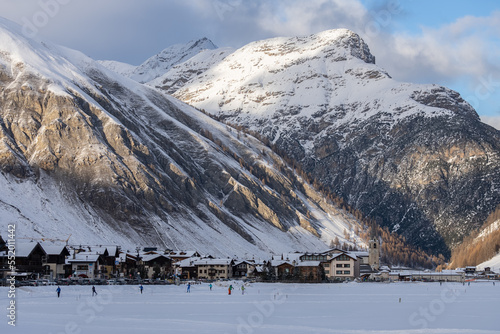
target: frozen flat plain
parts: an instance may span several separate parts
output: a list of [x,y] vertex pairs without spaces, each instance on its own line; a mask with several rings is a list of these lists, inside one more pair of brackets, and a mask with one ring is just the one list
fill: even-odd
[[[361,283],[313,284],[254,283],[246,285],[245,296],[240,293],[241,282],[223,282],[215,284],[211,292],[207,284],[196,284],[191,286],[191,293],[186,293],[186,286],[162,286],[146,285],[141,296],[138,286],[96,286],[98,296],[91,297],[91,286],[61,286],[61,297],[57,299],[55,286],[41,287],[24,287],[16,289],[16,327],[8,326],[7,309],[9,301],[6,288],[0,288],[0,305],[3,313],[0,325],[0,333],[104,333],[108,334],[145,333],[361,333],[500,333],[500,282],[473,282],[469,285],[458,283]],[[227,287],[229,283],[236,287],[232,295],[228,296]]]

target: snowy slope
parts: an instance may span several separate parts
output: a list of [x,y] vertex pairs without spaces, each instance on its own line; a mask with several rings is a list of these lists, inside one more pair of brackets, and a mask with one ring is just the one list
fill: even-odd
[[119,74],[123,76],[128,77],[132,74],[137,67],[137,66],[132,65],[130,64],[112,60],[99,60],[98,62],[105,67],[110,70]]
[[234,51],[232,48],[218,48],[211,50],[205,50],[201,51],[196,55],[183,62],[176,65],[167,70],[164,74],[149,82],[146,83],[152,87],[156,87],[170,94],[171,94],[183,87],[187,82],[206,71],[223,60],[223,59]]
[[[81,53],[44,42],[24,38],[19,27],[5,20],[0,20],[0,82],[2,89],[0,116],[0,201],[1,224],[16,223],[19,237],[44,237],[61,239],[72,233],[71,241],[77,243],[110,243],[124,246],[155,245],[178,249],[196,249],[203,253],[243,257],[253,255],[264,258],[269,252],[316,251],[323,250],[336,235],[343,241],[343,230],[351,231],[357,223],[354,218],[330,204],[308,184],[289,173],[285,175],[280,170],[291,170],[284,161],[256,139],[221,124],[180,101],[112,72]],[[355,235],[358,245],[363,244]]]
[[203,38],[195,41],[191,41],[185,44],[177,44],[169,47],[157,54],[153,56],[140,65],[130,74],[130,78],[142,83],[151,81],[162,75],[175,65],[185,61],[191,58],[204,50],[210,50],[218,48],[207,38]]
[[477,266],[478,269],[483,269],[487,267],[490,267],[492,271],[496,272],[497,274],[500,270],[500,254],[497,254],[496,256],[489,260],[482,263],[478,265]]

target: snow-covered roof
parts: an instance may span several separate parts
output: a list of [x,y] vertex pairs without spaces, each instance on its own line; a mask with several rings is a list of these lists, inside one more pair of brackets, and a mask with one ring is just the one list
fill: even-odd
[[194,258],[189,258],[182,260],[179,261],[175,263],[176,266],[183,267],[193,267],[195,266],[195,262],[201,258],[198,257],[192,257]]
[[142,257],[142,261],[147,262],[160,258],[171,259],[167,256],[162,254],[147,254],[149,255],[145,255]]
[[370,254],[366,251],[351,251],[350,253],[358,257],[368,257],[369,255]]
[[342,255],[345,255],[355,260],[356,262],[357,260],[357,256],[354,254],[347,252],[343,252],[345,253],[340,253],[334,254],[332,255],[332,259],[334,259]]
[[101,255],[95,254],[83,253],[79,253],[75,255],[75,258],[71,258],[67,259],[68,264],[69,263],[82,262],[97,262],[100,256]]
[[297,266],[302,267],[316,267],[320,266],[321,262],[319,261],[302,261],[297,264]]
[[171,257],[182,257],[186,258],[193,257],[199,254],[197,251],[170,251],[172,252],[168,252],[165,254]]
[[47,254],[48,255],[59,255],[66,249],[66,245],[62,244],[57,244],[42,242],[40,244],[44,250]]
[[272,258],[272,260],[276,260],[293,261],[300,261],[300,257],[306,254],[304,253],[284,253],[281,255],[274,255]]
[[255,265],[255,261],[253,260],[238,260],[234,262],[235,267],[236,266],[244,263],[252,265]]
[[280,260],[271,260],[271,266],[275,267],[280,266],[284,264],[288,264],[293,266],[294,264],[293,265],[292,261]]
[[194,265],[229,265],[231,264],[233,260],[229,258],[227,259],[218,259],[205,258],[197,260],[194,263]]
[[37,245],[39,245],[39,243],[32,242],[26,243],[22,243],[16,242],[15,253],[17,258],[18,257],[28,257]]

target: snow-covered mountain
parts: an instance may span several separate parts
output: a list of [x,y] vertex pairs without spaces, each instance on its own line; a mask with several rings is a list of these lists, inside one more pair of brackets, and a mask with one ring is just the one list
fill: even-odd
[[70,234],[72,243],[117,243],[126,247],[149,244],[178,249],[193,249],[216,255],[244,256],[251,254],[262,256],[269,252],[285,252],[293,250],[311,251],[324,249],[337,235],[341,241],[347,231],[350,239],[362,243],[352,231],[357,223],[353,217],[326,201],[314,188],[297,176],[282,159],[256,139],[218,122],[182,102],[108,70],[100,64],[78,52],[43,41],[24,38],[20,27],[4,19],[0,19],[0,224],[17,223],[17,237],[36,237],[63,238]]
[[111,60],[99,60],[98,63],[99,63],[108,69],[119,74],[126,77],[130,77],[133,73],[137,66],[132,65],[127,63]]
[[[166,73],[169,69],[178,64],[188,60],[200,53],[208,50],[212,50],[217,48],[208,38],[203,38],[198,40],[189,42],[185,44],[177,44],[169,47],[148,59],[145,62],[133,69],[132,73],[122,72],[122,73],[136,81],[143,83],[151,81]],[[113,70],[117,63],[111,63],[107,62],[102,64]]]
[[473,229],[479,227],[500,201],[500,132],[482,123],[474,109],[455,92],[441,86],[404,83],[393,80],[389,74],[375,64],[375,58],[361,38],[345,28],[303,37],[277,38],[251,43],[229,54],[224,54],[210,65],[197,61],[186,61],[149,84],[170,93],[176,97],[225,121],[257,131],[271,140],[282,153],[298,163],[316,179],[365,214],[405,236],[411,242],[426,249],[445,253]]

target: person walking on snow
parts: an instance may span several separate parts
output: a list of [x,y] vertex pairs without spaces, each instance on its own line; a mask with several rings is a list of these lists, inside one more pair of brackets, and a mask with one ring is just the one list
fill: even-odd
[[61,288],[58,286],[56,290],[57,294],[58,299],[60,296]]
[[245,287],[242,285],[241,287],[242,295],[244,295]]
[[210,291],[212,291],[212,284],[209,285]]
[[92,295],[93,297],[95,293],[96,296],[97,294],[95,287],[96,286],[92,286]]
[[231,295],[231,291],[233,290],[233,286],[231,284],[228,289],[228,295]]
[[141,295],[143,292],[143,287],[141,283],[140,288]]
[[190,289],[191,285],[192,284],[188,283],[187,288],[187,293],[190,293]]

